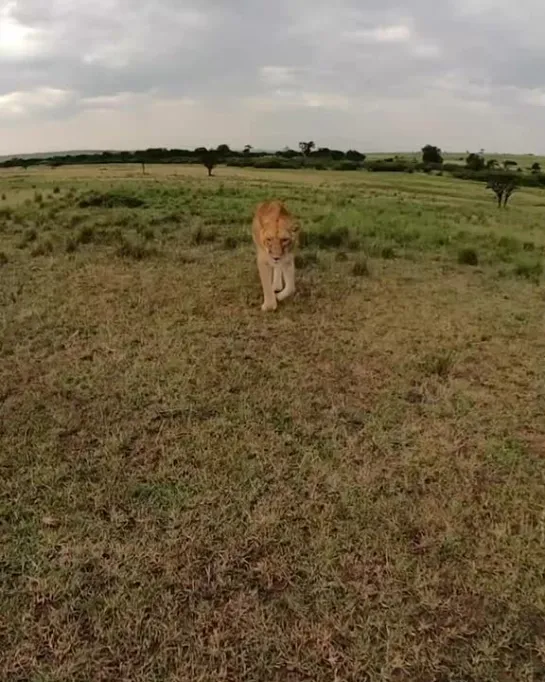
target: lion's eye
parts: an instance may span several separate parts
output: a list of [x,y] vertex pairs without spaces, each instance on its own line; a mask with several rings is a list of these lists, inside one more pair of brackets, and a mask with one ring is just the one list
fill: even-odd
[[287,238],[281,240],[282,245],[285,246],[289,244],[291,240]]

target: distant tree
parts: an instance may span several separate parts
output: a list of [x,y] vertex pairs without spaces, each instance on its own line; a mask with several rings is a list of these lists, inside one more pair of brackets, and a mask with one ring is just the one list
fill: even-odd
[[303,141],[299,142],[299,148],[301,153],[304,158],[308,157],[311,152],[316,148],[316,145],[314,141],[310,141],[306,142]]
[[532,174],[533,173],[540,173],[541,171],[541,166],[539,162],[534,162],[531,167]]
[[516,161],[512,160],[505,160],[503,166],[507,169],[513,168],[519,165],[518,164]]
[[489,159],[486,163],[486,168],[490,170],[493,170],[497,168],[498,164],[497,160],[495,159]]
[[230,155],[231,151],[229,145],[225,144],[220,144],[216,149],[217,154],[219,158],[224,158]]
[[346,159],[352,161],[358,162],[362,162],[365,160],[366,156],[367,155],[363,154],[356,150],[348,150],[346,153]]
[[288,159],[292,159],[298,157],[300,154],[296,151],[288,147],[284,147],[281,151],[276,151],[275,156],[282,158]]
[[146,154],[145,152],[138,151],[135,155],[134,160],[135,162],[140,164],[142,169],[142,174],[146,174],[146,165],[147,161]]
[[471,170],[476,171],[480,171],[485,168],[486,164],[484,157],[479,153],[469,153],[466,159],[466,167]]
[[422,161],[425,163],[443,163],[443,158],[441,150],[439,147],[427,144],[422,149]]
[[211,177],[213,173],[212,174],[213,169],[217,166],[218,160],[218,155],[217,150],[206,150],[206,148],[201,157],[201,161],[208,171],[208,176]]
[[249,155],[251,152],[253,148],[252,145],[248,144],[244,146],[243,152],[245,155]]
[[505,208],[512,194],[517,188],[517,177],[512,174],[505,173],[507,174],[499,174],[491,176],[488,180],[486,188],[492,190],[496,196],[498,204],[498,208],[504,207]]

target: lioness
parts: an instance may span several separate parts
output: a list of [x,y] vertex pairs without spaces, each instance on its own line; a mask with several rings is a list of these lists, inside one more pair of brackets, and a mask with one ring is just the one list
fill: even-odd
[[281,301],[294,293],[295,289],[295,282],[294,249],[298,232],[298,225],[293,217],[280,200],[261,202],[256,208],[252,226],[253,239],[257,249],[257,263],[263,291],[264,299],[262,310],[268,311],[277,309],[277,301]]

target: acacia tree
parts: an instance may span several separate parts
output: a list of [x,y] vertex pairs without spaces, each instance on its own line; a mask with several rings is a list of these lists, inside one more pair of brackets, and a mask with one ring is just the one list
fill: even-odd
[[505,208],[512,194],[517,188],[517,177],[511,174],[503,174],[501,175],[494,175],[489,178],[487,184],[487,189],[491,189],[496,196],[498,204],[498,208],[504,207]]
[[202,155],[201,159],[203,164],[208,170],[208,177],[211,177],[213,173],[212,174],[213,169],[217,166],[218,160],[218,156],[217,151],[213,150],[205,150]]
[[358,162],[362,162],[366,159],[366,155],[356,150],[348,150],[346,153],[346,159],[352,161]]
[[476,171],[480,171],[484,169],[486,165],[485,157],[480,153],[469,153],[466,159],[466,167],[471,170]]
[[299,141],[299,148],[302,155],[305,160],[309,155],[316,147],[316,145],[314,141],[310,141],[306,142],[305,141],[301,141],[300,143]]
[[243,152],[245,155],[249,155],[251,152],[253,148],[252,145],[248,144],[244,146]]
[[217,148],[216,150],[218,157],[219,157],[223,158],[228,156],[232,153],[231,152],[229,145],[225,144],[220,144]]

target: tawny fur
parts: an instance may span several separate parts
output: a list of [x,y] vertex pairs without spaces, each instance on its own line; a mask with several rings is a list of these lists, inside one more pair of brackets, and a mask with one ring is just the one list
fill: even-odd
[[277,309],[277,302],[283,300],[295,292],[295,276],[294,253],[298,231],[298,226],[294,218],[282,202],[278,200],[261,202],[256,208],[252,228],[253,238],[257,252],[257,263],[263,291],[264,301],[261,308],[265,311]]

